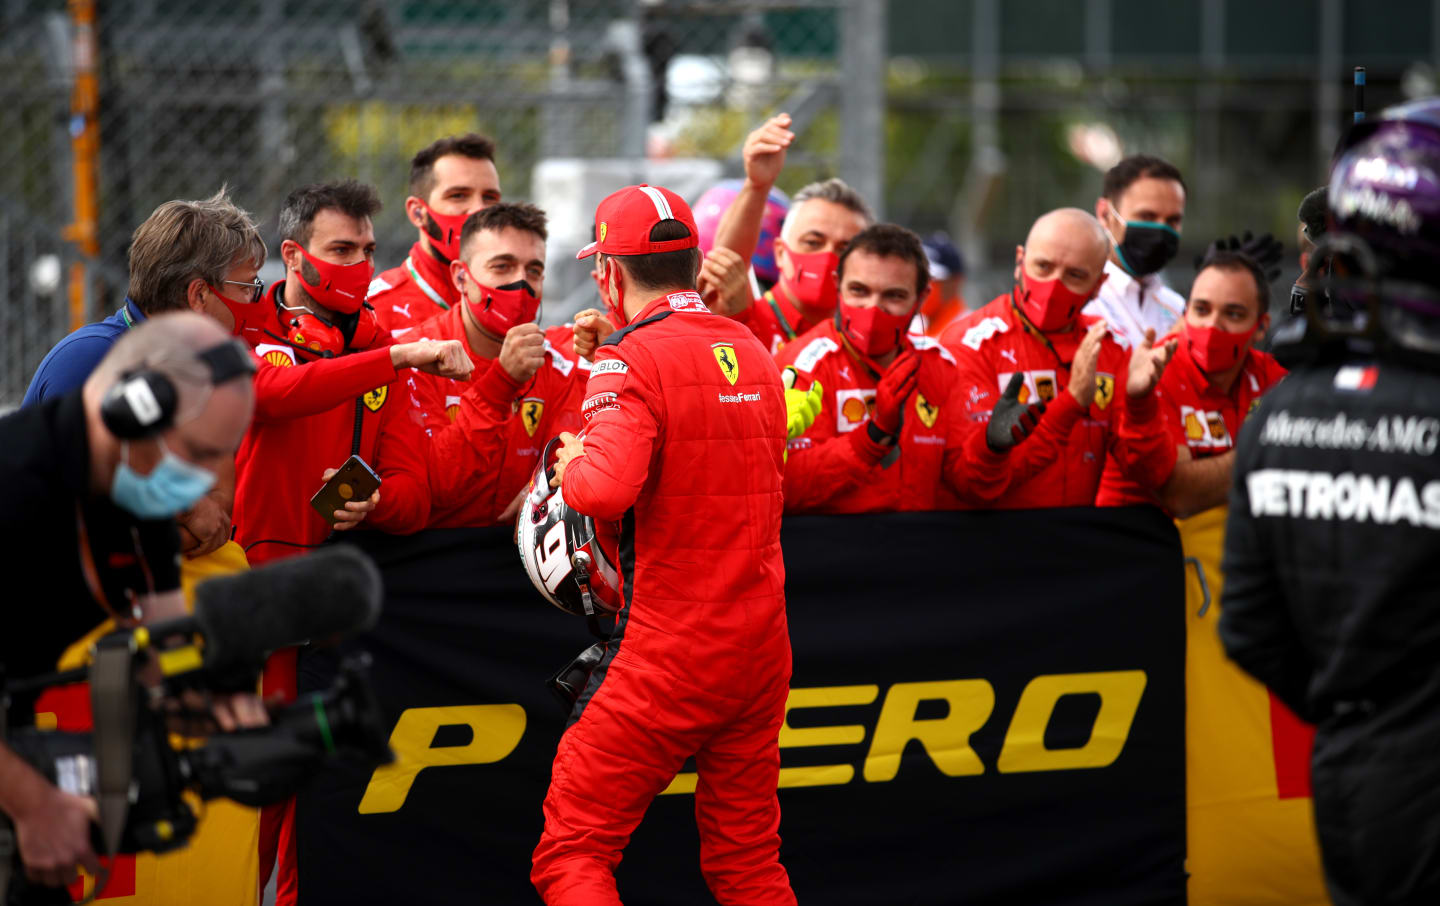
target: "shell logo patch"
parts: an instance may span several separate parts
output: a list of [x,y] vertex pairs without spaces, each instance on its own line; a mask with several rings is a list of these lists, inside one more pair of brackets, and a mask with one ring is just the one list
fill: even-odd
[[388,397],[388,384],[377,388],[366,393],[362,398],[365,406],[372,412],[378,412],[384,405]]
[[723,374],[731,385],[735,384],[738,378],[739,371],[738,360],[733,346],[727,343],[712,344],[712,352]]
[[519,412],[522,423],[528,435],[533,437],[538,427],[544,411],[544,401],[537,398],[526,398],[520,403]]
[[279,367],[292,367],[294,363],[292,358],[284,352],[277,350],[265,353],[264,360],[271,365]]
[[939,407],[931,403],[925,398],[923,394],[917,392],[915,408],[918,416],[926,428],[930,428],[934,426],[939,414]]
[[1096,388],[1094,402],[1099,409],[1104,410],[1112,402],[1115,392],[1115,379],[1113,375],[1106,373],[1096,373]]
[[457,418],[459,413],[461,396],[455,395],[447,395],[445,400],[446,404],[446,414],[450,422],[454,422]]
[[1192,409],[1184,415],[1184,424],[1185,434],[1188,440],[1193,441],[1201,440],[1205,435],[1205,429]]
[[836,416],[836,431],[842,434],[854,430],[864,423],[867,417],[873,411],[875,394],[875,389],[857,389],[837,390],[835,394]]

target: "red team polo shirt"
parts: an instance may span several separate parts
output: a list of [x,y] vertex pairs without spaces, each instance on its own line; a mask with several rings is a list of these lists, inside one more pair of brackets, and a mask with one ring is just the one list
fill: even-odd
[[774,356],[788,343],[797,340],[799,336],[814,328],[807,328],[803,321],[803,316],[799,309],[792,305],[772,289],[755,299],[752,305],[734,316],[734,320],[746,325],[766,349]]
[[[1193,361],[1182,331],[1167,338],[1179,337],[1180,341],[1173,359],[1162,376],[1155,394],[1158,401],[1166,439],[1175,447],[1186,446],[1194,460],[1219,455],[1233,449],[1242,423],[1259,403],[1260,397],[1288,373],[1271,355],[1255,349],[1249,350],[1244,366],[1227,394],[1212,386]],[[1125,474],[1121,463],[1111,457],[1104,472],[1096,505],[1115,506],[1139,503],[1159,504],[1154,491],[1170,477],[1167,471],[1159,483],[1146,487]]]
[[496,360],[481,357],[470,347],[463,322],[463,307],[456,306],[413,328],[404,339],[460,340],[475,367],[469,383],[417,372],[412,373],[430,441],[431,527],[497,525],[500,516],[531,476],[546,441],[563,431],[576,432],[581,428],[579,409],[587,373],[547,343],[545,360],[534,377],[523,385],[513,381]]
[[[1117,422],[1128,417],[1145,426],[1157,417],[1152,400],[1132,401],[1125,392],[1129,354],[1108,336],[1103,339],[1097,365],[1097,390],[1089,408],[1082,408],[1067,390],[1074,351],[1093,319],[1082,315],[1060,348],[1021,321],[1007,293],[955,323],[942,334],[941,340],[954,354],[958,363],[959,399],[968,422],[961,430],[963,477],[951,479],[955,489],[969,506],[1008,509],[1093,505],[1108,455],[1117,444],[1128,444],[1127,456],[1148,474],[1169,474],[1175,455],[1159,430],[1135,431],[1133,440],[1122,441]],[[1037,397],[1048,404],[1034,432],[1007,454],[992,453],[984,439],[990,414],[1015,372],[1024,374],[1021,402]]]
[[874,407],[878,377],[847,345],[831,318],[782,348],[776,358],[779,366],[794,365],[802,377],[801,387],[818,378],[823,385],[822,409],[807,433],[790,442],[784,482],[784,512],[850,513],[954,508],[959,502],[944,481],[947,437],[960,412],[951,402],[957,375],[954,357],[932,338],[911,334],[903,341],[922,353],[918,390],[903,407],[898,458],[885,466],[885,458],[895,450],[872,443],[864,427]]

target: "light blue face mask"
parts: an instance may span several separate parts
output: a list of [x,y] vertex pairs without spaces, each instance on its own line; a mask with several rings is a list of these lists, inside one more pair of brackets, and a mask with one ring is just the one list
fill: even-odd
[[122,442],[121,457],[114,474],[110,494],[114,503],[142,519],[160,519],[173,517],[188,510],[215,485],[216,477],[212,472],[190,463],[173,454],[163,442],[157,438],[163,455],[160,461],[148,475],[142,476],[135,472],[128,463],[128,442]]

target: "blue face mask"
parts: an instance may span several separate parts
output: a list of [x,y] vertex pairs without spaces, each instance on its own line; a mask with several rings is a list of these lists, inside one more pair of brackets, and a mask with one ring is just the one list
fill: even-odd
[[128,465],[128,442],[122,442],[121,460],[115,469],[110,495],[115,504],[142,519],[160,519],[173,517],[187,511],[215,485],[216,477],[212,472],[185,461],[171,452],[160,439],[162,459],[148,475],[141,476]]

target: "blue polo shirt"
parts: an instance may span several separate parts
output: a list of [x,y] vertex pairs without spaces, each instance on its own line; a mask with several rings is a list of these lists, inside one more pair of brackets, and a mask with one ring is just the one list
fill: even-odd
[[62,339],[44,358],[35,373],[22,402],[22,408],[65,394],[82,386],[91,373],[120,337],[130,326],[145,320],[145,315],[132,300],[127,298],[125,305],[114,314],[101,321],[83,326]]

